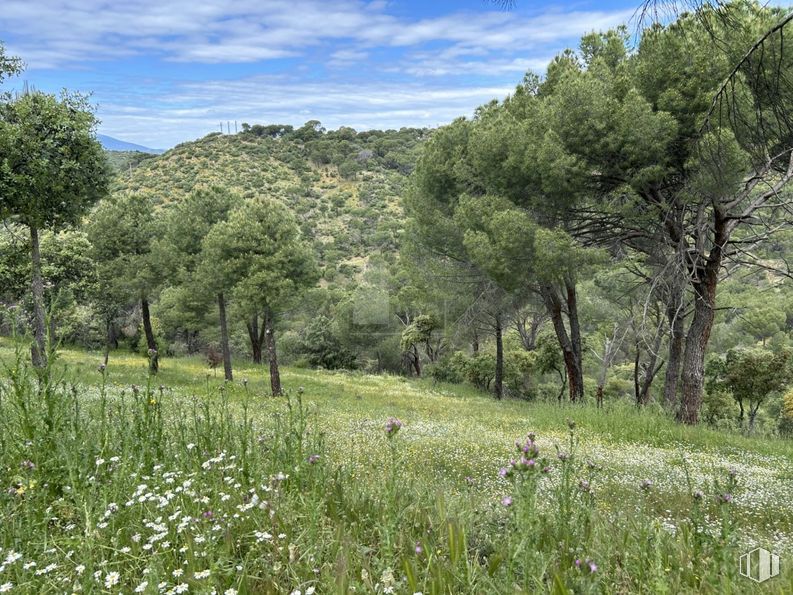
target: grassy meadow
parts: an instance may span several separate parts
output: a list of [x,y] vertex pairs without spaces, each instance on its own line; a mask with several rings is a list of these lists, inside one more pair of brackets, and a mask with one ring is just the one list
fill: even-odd
[[[100,370],[101,353],[64,350],[44,378],[26,366],[23,351],[7,340],[0,344],[3,371],[0,395],[0,591],[15,593],[495,593],[698,593],[793,592],[793,443],[676,424],[662,413],[615,402],[600,410],[588,405],[497,401],[468,387],[395,377],[286,368],[282,374],[287,397],[266,397],[266,369],[240,363],[230,384],[198,358],[165,359],[159,376],[147,378],[147,362],[138,355],[113,353],[106,370]],[[759,545],[780,554],[782,574],[759,587],[738,574],[738,555]]]

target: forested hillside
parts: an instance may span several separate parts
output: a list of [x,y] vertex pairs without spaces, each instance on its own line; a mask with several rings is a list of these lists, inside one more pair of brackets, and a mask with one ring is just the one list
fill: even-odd
[[381,254],[392,263],[404,225],[401,201],[408,177],[414,167],[421,144],[430,135],[428,130],[372,131],[358,133],[350,128],[324,132],[318,122],[311,122],[296,130],[282,126],[244,125],[245,132],[234,135],[214,133],[196,141],[182,144],[160,157],[146,160],[129,171],[120,170],[113,185],[114,194],[127,192],[150,197],[161,207],[179,201],[197,188],[222,187],[243,199],[263,194],[283,200],[298,216],[302,231],[312,242],[325,269],[325,278],[332,281],[338,272],[346,279],[361,272],[372,255]]

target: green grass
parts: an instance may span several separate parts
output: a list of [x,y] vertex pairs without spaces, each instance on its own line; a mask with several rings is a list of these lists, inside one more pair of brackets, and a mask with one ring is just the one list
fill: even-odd
[[[681,426],[659,412],[616,402],[605,408],[495,400],[469,387],[383,376],[284,368],[283,385],[293,397],[301,391],[305,411],[287,407],[285,399],[266,397],[266,368],[237,364],[234,383],[226,384],[198,358],[166,359],[147,393],[146,359],[134,354],[113,353],[105,376],[97,370],[102,355],[65,349],[58,355],[64,388],[53,387],[55,409],[67,402],[57,440],[46,441],[40,423],[28,455],[22,447],[23,424],[7,425],[0,478],[23,492],[4,496],[0,547],[34,557],[38,565],[26,571],[11,563],[14,588],[29,592],[62,592],[64,578],[85,590],[102,591],[111,568],[117,568],[126,593],[155,573],[167,592],[180,584],[172,571],[177,565],[198,573],[210,569],[212,589],[284,593],[313,586],[320,592],[388,592],[392,574],[394,592],[471,593],[512,591],[593,592],[744,592],[753,586],[737,575],[737,554],[760,544],[783,555],[783,576],[767,583],[768,592],[785,592],[793,583],[785,563],[793,554],[793,443]],[[246,488],[267,499],[266,486],[281,488],[274,516],[228,511],[234,530],[198,549],[190,537],[183,557],[176,548],[182,537],[169,527],[170,550],[143,551],[131,537],[156,520],[157,510],[122,510],[112,532],[94,530],[110,504],[128,500],[145,475],[161,494],[168,490],[167,470],[201,484],[206,504],[183,499],[178,506],[198,518],[207,507],[245,506]],[[536,431],[538,447],[554,468],[550,474],[510,482],[497,472],[514,455],[514,441]],[[221,452],[235,460],[224,479],[200,466]],[[570,463],[557,461],[554,449],[570,450],[568,420],[576,422],[577,454]],[[108,477],[90,479],[97,458],[121,458]],[[9,391],[0,405],[6,420],[22,419]],[[405,424],[393,441],[386,438],[383,427],[392,415]],[[61,576],[65,562],[81,556],[88,570]],[[0,342],[0,360],[14,368],[14,345]],[[574,557],[594,559],[599,569],[593,574],[572,565]],[[191,591],[210,592],[210,581],[195,578],[185,583]],[[18,466],[36,454],[35,483]],[[66,532],[54,509],[63,509],[76,527]],[[58,568],[37,577],[33,572],[51,558]],[[34,383],[28,382],[26,403],[35,410]],[[737,486],[726,488],[728,467],[736,470]],[[735,498],[729,506],[716,501],[727,489]],[[279,545],[255,535],[287,535]],[[71,470],[59,482],[55,465]],[[320,454],[320,464],[306,463],[308,454]],[[584,478],[591,482],[591,492],[577,487]],[[514,496],[514,506],[505,508],[500,500]],[[706,494],[701,503],[692,496],[697,489]],[[639,487],[645,479],[653,483],[648,491]],[[277,474],[291,475],[282,486]],[[147,592],[158,592],[152,580]]]

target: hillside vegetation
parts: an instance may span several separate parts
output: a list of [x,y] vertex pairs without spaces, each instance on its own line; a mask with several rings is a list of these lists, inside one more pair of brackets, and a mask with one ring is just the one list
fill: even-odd
[[113,192],[150,196],[158,204],[164,206],[183,199],[197,188],[221,186],[244,199],[263,194],[283,200],[298,216],[303,233],[311,240],[330,278],[338,269],[346,276],[362,271],[372,254],[382,254],[393,262],[404,227],[404,217],[400,199],[404,192],[408,176],[414,167],[421,144],[429,135],[429,131],[420,129],[356,132],[350,128],[324,132],[318,123],[311,122],[295,131],[278,126],[254,126],[236,135],[211,134],[196,141],[181,144],[161,156],[142,161],[130,171],[121,169],[115,179]]

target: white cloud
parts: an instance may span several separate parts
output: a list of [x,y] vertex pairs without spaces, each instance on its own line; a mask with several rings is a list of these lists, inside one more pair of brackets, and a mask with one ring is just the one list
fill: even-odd
[[108,103],[101,105],[102,129],[104,133],[151,146],[170,146],[187,138],[194,138],[216,130],[220,121],[289,123],[297,126],[310,119],[319,119],[328,129],[346,125],[360,130],[375,128],[397,128],[408,125],[419,126],[438,126],[449,122],[460,115],[471,115],[475,107],[496,98],[501,99],[514,90],[513,86],[450,87],[374,82],[367,85],[343,83],[325,83],[290,81],[272,77],[254,77],[237,81],[207,81],[200,84],[188,84],[174,90],[166,105],[145,110],[131,110],[124,104]]
[[[75,77],[83,91],[94,90],[104,133],[147,146],[164,147],[217,130],[219,120],[300,124],[309,119],[319,119],[329,129],[348,124],[358,129],[442,125],[461,115],[470,115],[477,106],[510,93],[526,70],[542,71],[555,53],[588,31],[608,28],[631,18],[632,11],[564,10],[558,4],[527,14],[484,9],[477,12],[450,11],[428,18],[395,17],[392,2],[353,0],[27,0],[1,0],[0,35],[11,53],[23,57],[35,82],[36,71],[83,72]],[[279,72],[283,74],[251,76],[251,72]]]
[[586,30],[608,27],[631,17],[631,11],[553,11],[531,17],[500,11],[449,14],[434,18],[407,20],[388,15],[386,3],[365,3],[354,0],[237,0],[215,0],[204,2],[181,0],[130,0],[126,2],[71,0],[4,0],[0,31],[13,32],[10,49],[20,54],[34,69],[89,60],[106,60],[140,52],[155,53],[167,59],[184,62],[213,63],[253,62],[291,56],[328,41],[344,41],[372,46],[410,47],[430,42],[447,42],[462,56],[472,45],[481,50],[519,50],[574,36]]

